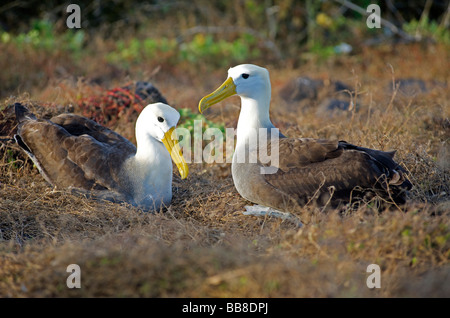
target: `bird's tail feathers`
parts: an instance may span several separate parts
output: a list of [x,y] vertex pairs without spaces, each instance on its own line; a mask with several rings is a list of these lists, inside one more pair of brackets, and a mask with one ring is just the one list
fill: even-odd
[[26,120],[36,120],[36,118],[34,114],[32,113],[25,107],[20,103],[15,103],[15,113],[17,121],[20,123]]

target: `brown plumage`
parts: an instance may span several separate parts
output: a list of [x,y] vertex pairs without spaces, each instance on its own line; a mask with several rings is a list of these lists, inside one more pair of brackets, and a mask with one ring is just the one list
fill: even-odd
[[[303,138],[287,138],[276,130],[275,146],[270,135],[275,128],[269,119],[269,110],[271,94],[269,74],[266,69],[250,64],[244,64],[229,69],[228,78],[216,91],[204,97],[199,104],[200,112],[230,96],[236,94],[241,97],[241,109],[237,129],[237,141],[232,166],[233,181],[238,192],[249,201],[283,211],[289,211],[310,203],[326,206],[336,206],[375,194],[389,201],[400,204],[405,202],[405,191],[411,188],[411,183],[407,180],[404,169],[393,160],[395,151],[387,152],[355,146],[344,141]],[[261,142],[266,143],[268,149],[278,149],[279,156],[278,161],[266,163],[260,157],[258,162],[250,160],[252,151],[256,151],[252,157],[260,155],[259,147]],[[262,130],[268,135],[267,139],[261,139]],[[258,135],[258,143],[256,146],[252,138]],[[262,168],[273,167],[271,174]]]
[[[15,103],[16,118],[19,123],[16,141],[30,157],[46,180],[52,185],[61,188],[66,188],[98,198],[116,201],[126,201],[130,203],[148,208],[157,208],[162,204],[169,204],[172,196],[171,182],[172,178],[172,164],[170,160],[171,154],[164,147],[162,139],[168,138],[165,133],[177,124],[179,117],[178,112],[166,104],[158,103],[147,106],[140,115],[136,127],[136,137],[141,146],[141,155],[136,147],[129,141],[115,132],[88,119],[74,114],[61,114],[48,120],[38,119],[19,103]],[[164,133],[164,138],[158,136],[152,130],[158,130],[159,135]],[[174,160],[179,165],[185,163],[181,156],[181,163]],[[140,119],[142,124],[138,127]],[[163,117],[164,121],[160,122]]]
[[[51,185],[63,188],[73,187],[89,190],[99,190],[114,189],[124,192],[118,186],[120,165],[130,156],[135,155],[136,149],[132,143],[118,134],[86,118],[72,114],[61,114],[48,120],[38,119],[24,107],[16,104],[16,116],[19,123],[18,133],[16,139],[19,145],[30,155],[43,176]],[[104,151],[103,143],[113,145],[115,147],[108,151]],[[110,167],[109,164],[114,161],[119,162],[118,166]]]
[[[278,140],[279,154],[279,164],[247,163],[233,163],[233,174],[242,180],[251,180],[243,184],[237,182],[241,195],[251,201],[266,206],[285,211],[295,209],[309,203],[323,206],[328,205],[335,207],[340,204],[360,199],[369,192],[380,196],[387,200],[401,204],[405,202],[405,190],[411,189],[411,183],[406,179],[405,170],[393,160],[394,152],[384,152],[355,146],[343,141],[338,141],[304,138],[282,138]],[[272,165],[278,169],[276,173],[261,174],[256,172],[262,167],[268,167]]]

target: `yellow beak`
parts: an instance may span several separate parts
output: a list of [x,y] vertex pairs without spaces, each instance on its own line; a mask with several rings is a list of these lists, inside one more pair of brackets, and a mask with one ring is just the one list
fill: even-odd
[[173,161],[176,165],[180,173],[181,179],[185,179],[188,176],[189,172],[188,166],[182,154],[179,146],[179,142],[174,137],[174,131],[175,127],[172,127],[166,132],[162,141],[164,145],[169,152]]
[[236,87],[231,77],[229,77],[221,86],[212,93],[202,98],[199,103],[199,112],[201,113],[208,108],[213,105],[223,100],[232,95],[236,94]]

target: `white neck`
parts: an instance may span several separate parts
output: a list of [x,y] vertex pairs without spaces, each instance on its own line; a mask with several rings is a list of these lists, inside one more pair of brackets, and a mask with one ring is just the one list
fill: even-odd
[[[161,203],[169,204],[172,197],[172,161],[169,153],[162,143],[154,138],[146,131],[146,127],[144,122],[137,120],[136,127],[136,132],[137,150],[136,154],[127,160],[127,169],[131,177],[135,203],[142,205],[155,205],[158,209]],[[153,198],[150,193],[155,194]]]
[[251,135],[256,133],[257,137],[259,128],[275,128],[271,121],[269,115],[270,97],[270,93],[263,95],[258,95],[254,98],[241,96],[241,109],[237,126],[237,143],[236,147],[246,145]]

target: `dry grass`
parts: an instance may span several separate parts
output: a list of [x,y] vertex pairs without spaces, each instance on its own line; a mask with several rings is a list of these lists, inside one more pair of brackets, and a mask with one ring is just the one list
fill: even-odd
[[[169,208],[159,213],[149,214],[129,205],[94,201],[50,188],[29,161],[20,153],[2,146],[0,168],[0,297],[269,297],[450,297],[450,246],[449,127],[450,97],[448,83],[449,51],[438,46],[427,49],[416,46],[407,46],[392,52],[383,49],[333,61],[328,65],[310,65],[294,70],[271,68],[273,95],[272,117],[275,124],[289,135],[340,139],[378,149],[398,149],[397,158],[407,169],[414,184],[409,203],[403,207],[377,212],[368,205],[344,214],[334,211],[322,212],[307,206],[301,215],[309,223],[301,229],[279,219],[245,216],[241,213],[247,203],[234,189],[229,165],[191,164],[189,179],[181,181],[175,174],[173,202]],[[311,101],[310,107],[291,106],[279,97],[278,92],[289,80],[301,75],[343,81],[356,90],[355,103],[361,105],[359,112],[348,112],[335,116],[319,116],[314,109],[316,101]],[[203,76],[192,80],[198,87],[188,86],[185,78],[153,81],[172,105],[195,109],[198,100],[226,78],[223,69],[201,86]],[[398,90],[389,90],[393,79],[409,77],[442,81],[447,84],[413,96],[406,96]],[[239,111],[237,99],[231,99],[206,114],[209,120],[224,121],[227,127],[235,125]],[[81,289],[66,288],[66,266],[74,263],[81,267]],[[366,286],[367,266],[373,263],[381,266],[381,289],[370,289]],[[54,86],[49,86],[43,93],[2,100],[3,107],[16,100],[39,104],[44,96],[49,97]],[[75,84],[58,97],[57,104],[67,105],[77,88]],[[56,102],[56,97],[45,102]]]

